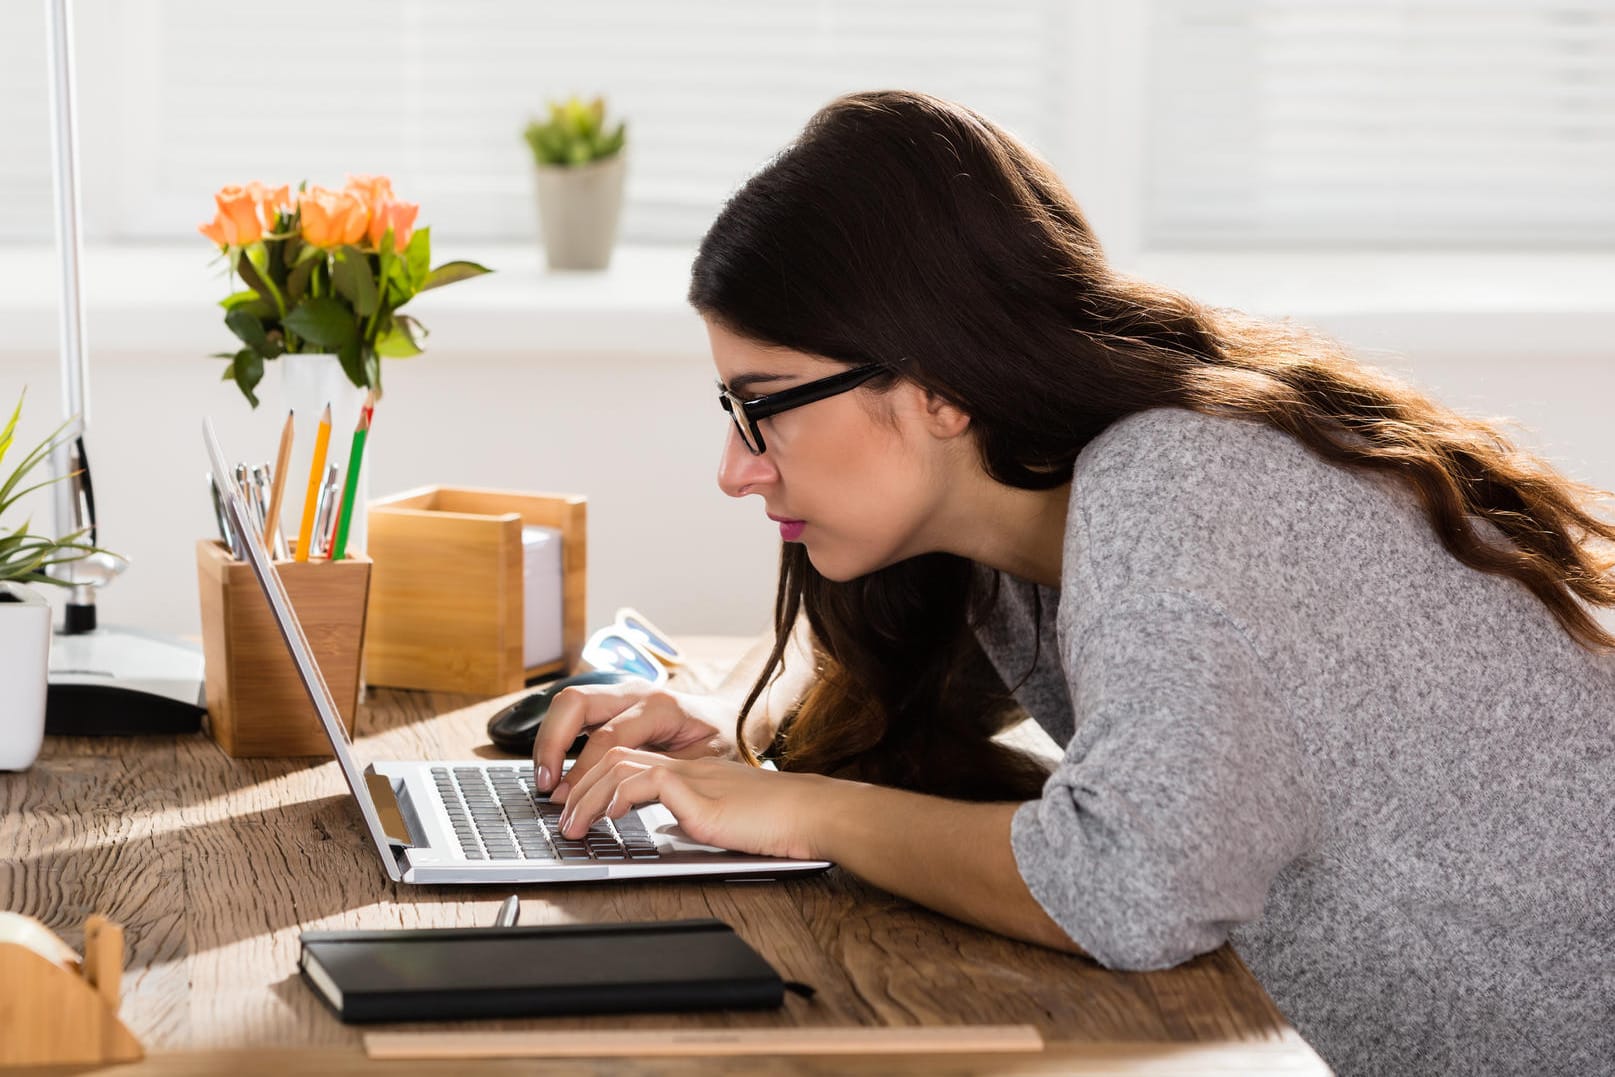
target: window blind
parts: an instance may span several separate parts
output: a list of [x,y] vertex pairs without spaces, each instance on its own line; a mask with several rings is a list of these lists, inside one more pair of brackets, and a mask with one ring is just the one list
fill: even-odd
[[[76,0],[75,23],[80,45],[109,59],[78,67],[85,161],[97,152],[116,170],[117,181],[85,186],[85,218],[90,239],[158,240],[188,236],[211,211],[210,195],[219,185],[251,179],[340,185],[345,173],[387,173],[403,196],[420,203],[436,239],[521,239],[537,233],[530,155],[520,133],[527,119],[567,94],[606,95],[609,114],[629,123],[627,196],[621,234],[626,241],[688,243],[699,237],[727,195],[797,133],[810,114],[840,92],[876,88],[914,88],[969,103],[1035,146],[1056,136],[1061,120],[1058,27],[1068,15],[1060,0],[1008,0],[988,6],[964,0],[830,0],[785,5],[702,0],[626,0],[600,5],[517,4],[495,0],[290,0],[250,10],[212,0]],[[44,85],[44,16],[19,18],[39,4],[9,4],[0,15],[0,61],[37,54],[37,64],[0,62],[2,86]],[[17,147],[0,173],[0,208],[14,191],[49,191],[48,127],[0,104],[6,135],[33,122],[41,136]],[[0,215],[0,238],[50,239],[49,217]],[[85,111],[114,111],[118,121],[99,127],[109,145],[92,148]]]
[[1151,17],[1143,226],[1146,246],[1157,248],[1256,246],[1586,247],[1615,245],[1615,3],[1429,0],[1332,3],[1315,0],[1157,0]]

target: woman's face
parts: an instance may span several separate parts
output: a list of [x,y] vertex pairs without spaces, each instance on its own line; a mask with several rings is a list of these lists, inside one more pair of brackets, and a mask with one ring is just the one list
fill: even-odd
[[[719,487],[732,497],[759,495],[768,516],[779,524],[783,540],[802,542],[816,570],[830,580],[848,580],[937,547],[927,535],[945,494],[950,439],[937,438],[937,408],[920,388],[902,380],[884,391],[864,386],[759,421],[766,452],[753,456],[726,415],[726,439],[718,474]],[[801,385],[847,368],[797,351],[764,347],[706,320],[718,378],[743,400]]]

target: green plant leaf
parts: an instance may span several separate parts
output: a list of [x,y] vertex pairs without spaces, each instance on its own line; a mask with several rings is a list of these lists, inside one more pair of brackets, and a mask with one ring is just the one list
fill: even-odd
[[369,317],[375,313],[379,304],[379,294],[374,273],[368,256],[355,247],[349,246],[336,251],[332,280],[337,291],[351,302],[356,313],[362,317]]
[[251,313],[244,309],[234,309],[227,314],[225,320],[226,324],[238,338],[263,359],[274,358],[284,353],[284,348],[278,340],[269,338],[261,321]]
[[410,298],[422,289],[430,273],[430,227],[422,227],[413,233],[404,251],[404,260],[407,265],[407,278],[410,289]]
[[358,388],[370,387],[363,361],[362,346],[356,337],[342,347],[337,353],[341,365],[350,382]]
[[374,350],[378,355],[390,358],[407,358],[421,354],[422,350],[418,343],[412,330],[420,328],[418,322],[406,315],[396,315],[384,332],[378,336]]
[[358,339],[358,329],[352,310],[338,299],[326,295],[315,298],[306,298],[287,314],[283,321],[283,326],[320,348],[339,354],[344,347]]
[[230,368],[230,372],[239,388],[247,398],[254,409],[259,406],[259,401],[253,390],[263,378],[263,359],[250,348],[244,348],[236,353]]
[[444,263],[431,270],[421,287],[421,291],[427,290],[493,272],[491,269],[470,261],[458,260]]
[[243,281],[269,304],[278,306],[276,293],[260,274],[244,249],[237,260],[236,268]]
[[256,291],[250,289],[233,293],[218,302],[221,307],[228,311],[260,299],[260,297]]
[[14,432],[18,422],[26,394],[26,386],[21,395],[14,411],[4,430],[0,432],[0,460],[2,460],[14,439]]

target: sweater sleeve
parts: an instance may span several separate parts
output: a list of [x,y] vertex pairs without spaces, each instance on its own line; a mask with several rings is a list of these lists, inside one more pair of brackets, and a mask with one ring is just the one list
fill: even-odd
[[1077,729],[1040,799],[1021,805],[1012,819],[1012,846],[1021,876],[1049,916],[1092,956],[1109,967],[1135,969],[1166,968],[1221,945],[1236,926],[1259,917],[1271,880],[1313,842],[1317,807],[1286,712],[1243,633],[1217,607],[1187,594],[1168,592],[1138,595],[1090,622],[1063,655]]

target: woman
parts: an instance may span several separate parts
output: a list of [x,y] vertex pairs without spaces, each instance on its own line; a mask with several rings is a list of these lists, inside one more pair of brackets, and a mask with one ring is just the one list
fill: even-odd
[[[1230,941],[1300,1033],[1341,1072],[1590,1071],[1615,1059],[1615,855],[1614,640],[1587,607],[1615,605],[1611,526],[1586,508],[1591,496],[1477,421],[1466,420],[1298,330],[1212,309],[1112,271],[1068,193],[1046,163],[974,112],[925,95],[889,92],[841,97],[731,199],[701,242],[689,297],[706,322],[730,425],[718,483],[731,496],[759,495],[784,538],[772,654],[736,718],[735,704],[637,688],[574,688],[558,697],[535,750],[540,786],[566,802],[565,833],[660,799],[697,840],[748,852],[828,859],[886,889],[985,928],[1129,969],[1165,968]],[[1066,748],[1052,775],[990,740],[1023,709]],[[565,746],[584,728],[592,739],[566,782],[555,783]],[[783,771],[756,770],[754,751],[773,743]]]

